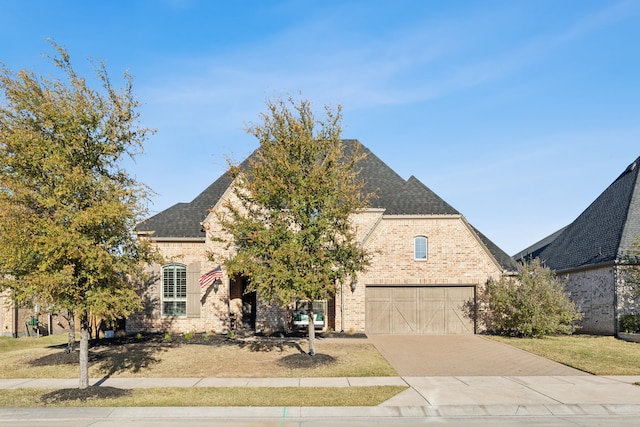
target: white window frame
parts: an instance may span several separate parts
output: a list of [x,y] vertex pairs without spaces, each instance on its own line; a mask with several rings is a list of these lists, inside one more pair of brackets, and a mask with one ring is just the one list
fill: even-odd
[[161,305],[162,317],[187,317],[187,267],[182,264],[173,263],[162,267],[161,278]]
[[[414,261],[426,261],[428,258],[428,237],[422,235],[414,237]],[[424,242],[424,244],[421,243]]]

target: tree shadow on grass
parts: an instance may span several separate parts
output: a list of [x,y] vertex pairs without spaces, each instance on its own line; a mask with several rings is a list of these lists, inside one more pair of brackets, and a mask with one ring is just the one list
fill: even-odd
[[[97,366],[104,375],[103,380],[108,378],[117,373],[126,372],[138,373],[160,362],[159,354],[167,351],[172,345],[154,337],[137,340],[127,337],[123,338],[95,340],[90,343],[89,358],[90,365]],[[29,361],[29,366],[48,366],[71,365],[79,363],[79,350],[68,353],[61,348],[60,351]]]
[[169,351],[170,346],[159,343],[151,343],[139,344],[127,344],[110,348],[97,350],[95,363],[101,372],[105,372],[104,379],[111,377],[112,375],[124,372],[139,373],[161,362],[159,354]]
[[301,346],[297,342],[274,340],[276,341],[269,340],[265,340],[257,339],[259,340],[245,341],[238,341],[237,344],[239,348],[245,348],[252,352],[265,352],[278,351],[282,352],[290,349],[294,349],[301,353],[305,353]]

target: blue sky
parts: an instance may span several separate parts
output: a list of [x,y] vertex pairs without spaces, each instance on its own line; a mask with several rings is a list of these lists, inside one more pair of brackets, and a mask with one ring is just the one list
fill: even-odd
[[258,121],[268,99],[300,93],[317,107],[341,104],[344,109],[344,138],[357,138],[404,178],[414,175],[465,216],[467,220],[511,255],[573,221],[640,153],[640,2],[578,0],[490,1],[374,1],[207,1],[185,0],[123,1],[0,0],[0,61],[14,70],[25,68],[48,74],[52,68],[42,54],[52,52],[45,39],[49,37],[67,48],[78,71],[90,75],[89,58],[103,58],[116,84],[125,70],[135,76],[135,93],[143,103],[142,124],[158,130],[145,145],[145,153],[128,169],[157,193],[150,208],[153,214],[178,202],[189,202],[226,169],[225,157],[240,161],[258,146],[256,140],[244,131],[248,123]]

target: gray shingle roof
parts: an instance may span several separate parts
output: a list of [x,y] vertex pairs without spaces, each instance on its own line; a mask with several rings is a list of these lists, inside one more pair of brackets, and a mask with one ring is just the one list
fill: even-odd
[[456,215],[460,213],[447,203],[416,178],[412,175],[404,184],[400,192],[397,193],[392,203],[386,208],[385,215]]
[[[370,201],[370,207],[385,209],[385,215],[460,215],[458,211],[452,207],[416,178],[412,176],[406,181],[368,149],[353,139],[343,140],[347,152],[353,151],[358,143],[366,157],[359,163],[361,177],[364,181],[364,192],[376,194]],[[139,224],[137,228],[138,232],[153,232],[153,238],[206,238],[201,224],[208,214],[210,208],[215,205],[232,182],[231,176],[226,172],[189,203],[179,203],[153,216]],[[496,260],[506,270],[515,270],[515,265],[512,259],[482,234],[474,228],[474,230]],[[246,167],[256,151],[242,163],[242,167]]]
[[232,182],[231,176],[226,172],[202,192],[190,203],[179,203],[155,215],[139,224],[136,229],[140,232],[153,232],[153,237],[206,238],[201,224],[208,214],[210,209],[220,198]]
[[634,242],[640,237],[640,189],[638,181],[638,172],[640,164],[639,157],[573,222],[560,232],[539,254],[539,258],[544,261],[549,268],[556,271],[565,271],[619,260],[632,249]]
[[471,226],[474,231],[504,271],[512,272],[516,272],[518,270],[518,266],[514,259],[502,250],[483,234],[478,230],[475,227]]
[[514,255],[513,257],[517,262],[521,262],[525,260],[529,260],[533,259],[538,258],[541,253],[564,231],[566,227],[564,227],[559,230]]
[[366,156],[359,163],[360,175],[364,181],[363,193],[376,195],[370,201],[370,207],[386,209],[393,201],[405,185],[405,180],[367,148],[365,147],[357,140],[350,139],[348,140],[343,140],[346,154],[352,153],[358,143],[362,152]]

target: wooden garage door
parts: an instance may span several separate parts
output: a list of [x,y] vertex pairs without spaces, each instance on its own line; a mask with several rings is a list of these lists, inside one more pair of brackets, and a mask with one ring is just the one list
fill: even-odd
[[366,287],[366,333],[371,334],[474,334],[473,321],[464,315],[463,305],[474,298],[474,287]]

